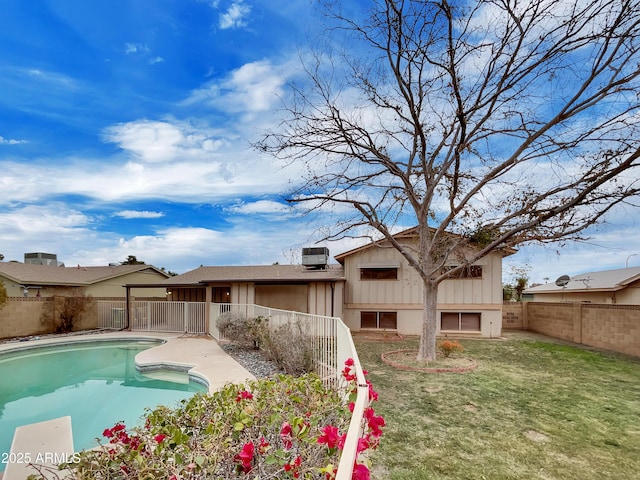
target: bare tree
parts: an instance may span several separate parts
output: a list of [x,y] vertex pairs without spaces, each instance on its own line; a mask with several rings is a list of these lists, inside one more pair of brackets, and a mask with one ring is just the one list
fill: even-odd
[[[326,236],[333,239],[356,235],[371,227],[399,251],[420,276],[424,284],[424,319],[418,359],[435,359],[436,303],[438,285],[494,250],[533,242],[544,243],[586,239],[586,229],[601,221],[615,205],[632,203],[638,192],[639,126],[639,37],[640,7],[636,0],[474,0],[467,2],[452,0],[377,0],[366,18],[351,17],[325,5],[334,44],[343,39],[348,46],[338,53],[326,46],[303,62],[307,80],[294,86],[281,128],[267,133],[257,147],[276,156],[305,164],[306,176],[291,196],[292,202],[306,202],[312,212],[343,204],[352,212]],[[410,224],[416,225],[417,249],[402,243],[392,236],[396,227]],[[457,268],[444,268],[454,258]]]

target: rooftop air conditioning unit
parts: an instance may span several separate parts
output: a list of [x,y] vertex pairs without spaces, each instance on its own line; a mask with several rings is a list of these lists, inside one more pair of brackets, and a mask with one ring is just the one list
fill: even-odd
[[329,262],[329,249],[326,247],[311,247],[307,248],[302,248],[302,265],[309,268],[322,268],[326,267]]
[[54,266],[58,266],[57,255],[48,253],[38,252],[32,253],[24,253],[24,264],[32,264]]

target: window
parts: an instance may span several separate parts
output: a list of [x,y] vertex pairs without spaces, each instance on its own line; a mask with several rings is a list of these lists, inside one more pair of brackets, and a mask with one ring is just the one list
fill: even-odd
[[[478,278],[482,278],[483,270],[482,266],[478,265],[469,265],[460,271],[455,274],[452,278],[469,279]],[[443,273],[445,273],[457,267],[458,266],[448,266],[443,268]]]
[[397,267],[382,267],[378,268],[360,268],[360,280],[397,280]]
[[212,287],[212,303],[230,303],[230,287]]
[[368,311],[370,312],[363,311],[361,314],[361,328],[380,329],[397,329],[397,312],[376,312]]
[[470,331],[480,331],[481,321],[481,313],[452,312],[441,312],[441,330]]

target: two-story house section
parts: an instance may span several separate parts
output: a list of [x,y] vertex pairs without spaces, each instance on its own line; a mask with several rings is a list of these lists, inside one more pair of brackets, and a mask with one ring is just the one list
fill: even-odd
[[[423,321],[423,288],[421,278],[396,249],[385,242],[376,242],[339,254],[334,258],[344,266],[345,284],[343,311],[343,320],[354,331],[368,329],[396,331],[401,334],[420,335]],[[497,337],[501,335],[502,312],[502,258],[515,252],[508,250],[491,253],[468,268],[459,277],[443,281],[439,286],[437,303],[438,335],[474,335],[488,337]],[[417,238],[412,228],[395,235],[407,244],[417,244]]]

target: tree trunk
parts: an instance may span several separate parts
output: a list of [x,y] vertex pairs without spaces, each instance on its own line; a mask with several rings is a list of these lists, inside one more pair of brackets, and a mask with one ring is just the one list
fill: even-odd
[[431,281],[425,281],[423,287],[423,319],[422,330],[417,360],[420,361],[432,361],[436,359],[436,342],[437,320],[437,295],[438,285]]

